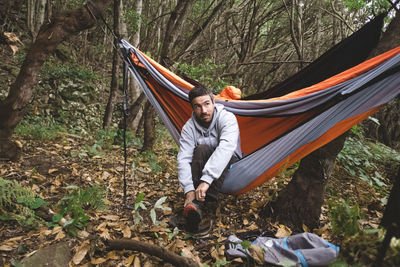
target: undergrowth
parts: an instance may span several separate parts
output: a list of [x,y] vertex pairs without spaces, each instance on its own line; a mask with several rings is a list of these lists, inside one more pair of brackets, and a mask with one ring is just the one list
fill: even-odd
[[73,236],[76,236],[78,230],[85,228],[90,220],[90,216],[87,215],[87,211],[90,210],[96,211],[97,210],[105,210],[107,206],[104,201],[106,197],[106,193],[105,189],[98,185],[94,185],[86,188],[80,188],[76,186],[69,186],[65,189],[72,190],[68,195],[62,198],[58,206],[58,213],[53,216],[53,223],[58,223],[64,218],[68,218],[66,222],[63,223],[63,227],[67,232]]
[[21,185],[15,180],[6,180],[0,177],[0,220],[7,221],[15,221],[19,224],[28,227],[35,228],[44,223],[45,221],[41,218],[35,214],[35,210],[42,206],[49,205],[41,198],[36,196],[33,191]]
[[28,116],[18,124],[15,130],[15,134],[27,138],[37,140],[53,140],[62,137],[67,131],[63,126],[51,120],[47,120],[40,117]]
[[342,150],[338,155],[337,159],[340,166],[344,167],[351,175],[356,176],[368,183],[379,187],[386,186],[387,180],[386,175],[392,175],[396,169],[400,166],[400,153],[382,144],[372,142],[356,136],[357,137],[348,137],[345,142]]

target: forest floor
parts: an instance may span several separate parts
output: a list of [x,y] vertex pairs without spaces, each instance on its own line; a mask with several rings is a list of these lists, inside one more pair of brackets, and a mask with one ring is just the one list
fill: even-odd
[[[78,136],[68,135],[54,141],[43,141],[18,139],[22,146],[22,156],[18,162],[3,162],[0,166],[0,177],[9,180],[13,180],[30,189],[49,203],[49,207],[56,207],[56,203],[72,190],[66,187],[73,185],[83,188],[95,184],[103,186],[107,190],[106,203],[109,207],[102,211],[86,210],[86,214],[90,216],[88,226],[78,231],[76,236],[69,235],[61,226],[50,227],[43,224],[35,229],[24,227],[14,221],[0,221],[0,266],[16,266],[39,249],[62,242],[66,242],[71,252],[70,266],[164,266],[163,260],[141,252],[125,250],[108,250],[102,241],[123,238],[133,239],[161,246],[180,255],[185,255],[206,266],[245,265],[242,259],[227,258],[224,245],[228,235],[235,235],[243,239],[252,241],[261,234],[280,237],[293,234],[289,228],[268,218],[262,218],[258,212],[269,203],[290,180],[289,174],[278,177],[252,191],[239,196],[227,195],[223,197],[217,210],[218,217],[210,234],[200,238],[169,228],[167,224],[169,217],[182,205],[183,193],[179,187],[176,172],[175,146],[169,142],[157,144],[155,152],[162,170],[154,174],[146,160],[140,158],[138,150],[133,147],[128,147],[127,196],[127,203],[134,206],[137,196],[143,193],[142,203],[147,209],[131,210],[125,207],[123,201],[123,152],[120,146],[113,146],[105,151],[98,150],[95,156],[88,153],[86,141]],[[327,189],[327,198],[334,194],[345,199],[352,197],[358,202],[360,209],[365,215],[359,222],[363,229],[377,229],[382,216],[384,207],[380,200],[383,196],[367,183],[344,173],[337,167]],[[327,204],[323,204],[320,229],[309,229],[326,240],[341,246],[340,257],[349,263],[360,263],[365,264],[372,261],[376,254],[376,247],[366,249],[362,244],[332,234]],[[156,226],[151,219],[151,209],[156,211],[156,218],[160,223]],[[167,197],[165,202],[155,208],[155,204],[161,197]]]

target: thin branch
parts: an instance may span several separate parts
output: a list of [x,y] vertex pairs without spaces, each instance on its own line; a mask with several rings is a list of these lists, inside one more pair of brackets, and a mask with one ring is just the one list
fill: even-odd
[[263,64],[285,64],[302,63],[310,63],[313,61],[299,60],[294,60],[290,61],[258,61],[248,62],[238,63],[238,65],[246,65]]
[[331,5],[334,12],[333,14],[331,11],[330,11],[321,7],[320,6],[321,10],[322,10],[335,17],[339,19],[340,21],[344,22],[347,27],[354,33],[355,31],[348,23],[338,12],[334,7],[334,0]]

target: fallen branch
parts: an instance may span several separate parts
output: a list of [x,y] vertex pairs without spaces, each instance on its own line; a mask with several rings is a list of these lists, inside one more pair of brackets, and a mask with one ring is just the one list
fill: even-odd
[[192,259],[177,255],[177,254],[157,245],[147,243],[136,240],[130,239],[117,239],[115,240],[111,240],[107,241],[106,245],[107,245],[109,249],[118,250],[126,249],[127,250],[133,250],[146,253],[159,258],[176,266],[186,266],[190,267],[193,266],[198,267],[199,265]]

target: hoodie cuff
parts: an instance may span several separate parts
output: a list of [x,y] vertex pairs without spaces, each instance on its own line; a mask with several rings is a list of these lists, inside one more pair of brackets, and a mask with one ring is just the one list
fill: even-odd
[[201,179],[200,180],[205,182],[209,184],[210,186],[211,184],[212,183],[214,179],[211,177],[207,175],[203,175]]
[[195,189],[193,184],[188,184],[190,185],[186,185],[183,189],[184,191],[184,195],[185,194],[190,191],[194,191]]

